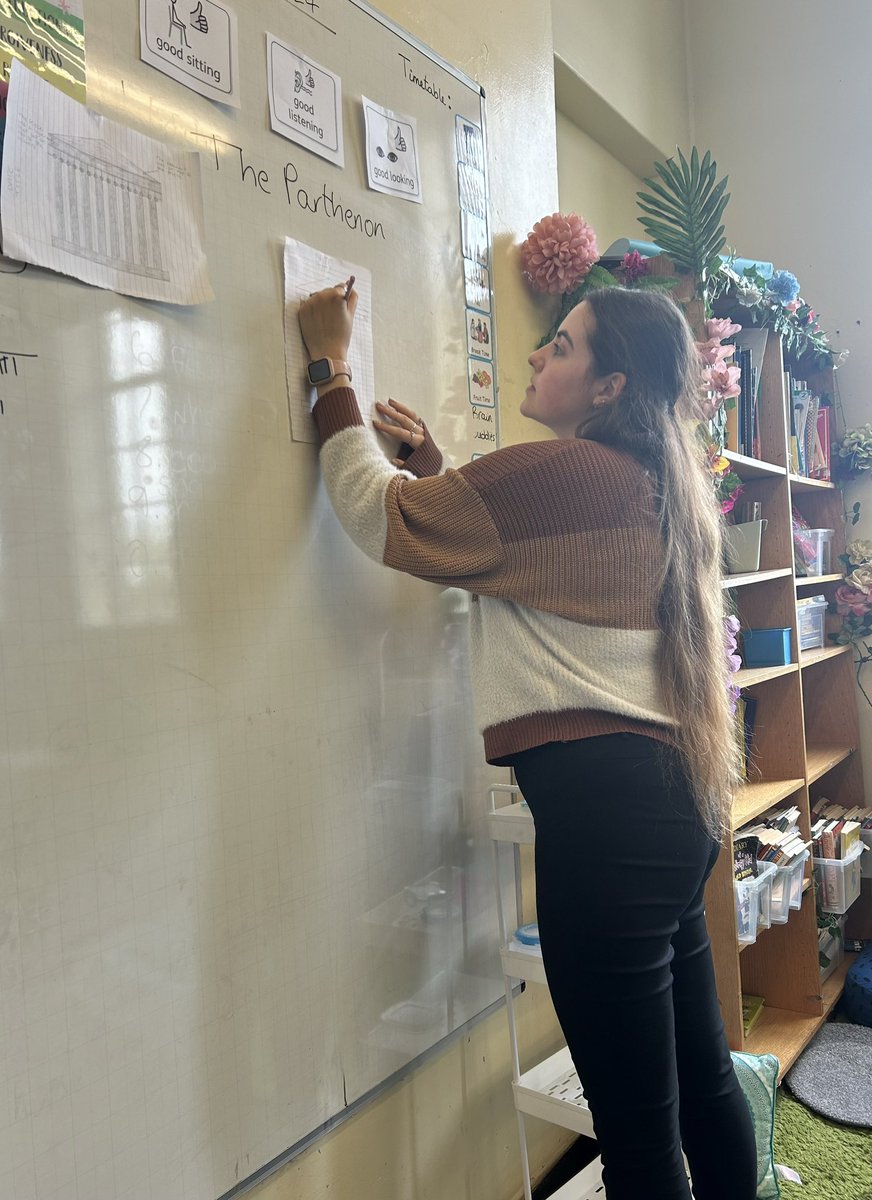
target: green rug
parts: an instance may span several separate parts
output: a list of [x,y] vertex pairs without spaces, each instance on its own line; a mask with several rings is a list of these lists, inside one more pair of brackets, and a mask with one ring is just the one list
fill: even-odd
[[872,1130],[854,1129],[831,1122],[812,1113],[781,1088],[777,1094],[775,1129],[775,1161],[793,1168],[801,1175],[804,1187],[782,1181],[781,1186],[783,1200],[872,1200]]

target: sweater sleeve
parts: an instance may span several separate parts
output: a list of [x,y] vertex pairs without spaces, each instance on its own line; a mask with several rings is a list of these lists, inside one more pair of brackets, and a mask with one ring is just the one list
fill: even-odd
[[320,460],[325,485],[340,523],[359,548],[376,561],[421,578],[475,590],[504,558],[499,534],[482,501],[457,470],[415,478],[407,467],[430,468],[442,464],[423,445],[410,456],[404,469],[397,471],[384,457],[372,433],[364,426],[352,388],[336,388],[324,394],[315,404],[314,415],[322,443]]
[[567,439],[529,443],[498,450],[440,476],[415,479],[406,471],[396,471],[386,460],[363,423],[351,389],[333,389],[319,400],[314,414],[323,440],[321,455],[323,477],[337,516],[355,543],[376,561],[429,581],[507,600],[574,619],[614,626],[629,618],[634,628],[653,628],[651,581],[661,569],[662,550],[650,483],[640,464],[629,455],[590,441]]

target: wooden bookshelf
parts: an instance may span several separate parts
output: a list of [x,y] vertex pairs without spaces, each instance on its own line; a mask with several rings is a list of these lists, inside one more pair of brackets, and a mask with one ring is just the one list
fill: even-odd
[[[809,838],[814,801],[825,798],[851,806],[864,800],[852,648],[833,644],[828,637],[838,629],[840,619],[827,613],[825,645],[804,651],[799,650],[796,598],[820,593],[830,599],[842,578],[834,569],[814,578],[795,576],[791,512],[796,507],[812,528],[833,529],[832,565],[837,568],[845,545],[842,493],[833,483],[796,476],[779,463],[789,462],[783,351],[780,339],[770,332],[761,372],[758,406],[762,460],[727,451],[731,466],[743,481],[743,499],[759,501],[768,524],[762,540],[760,570],[721,579],[743,628],[790,628],[793,661],[786,665],[741,669],[735,683],[757,700],[750,778],[735,797],[732,821],[734,830],[787,801],[800,809],[799,828]],[[842,991],[849,958],[822,985],[819,973],[817,923],[810,861],[806,866],[801,908],[791,912],[787,922],[758,932],[756,943],[739,947],[736,934],[732,856],[723,853],[707,886],[706,906],[722,1010],[731,1047],[756,1053],[771,1052],[779,1058],[782,1074],[790,1067],[829,1014]],[[746,1039],[742,1028],[741,993],[762,995],[767,1003],[757,1024]],[[815,391],[833,393],[832,372],[799,372]]]

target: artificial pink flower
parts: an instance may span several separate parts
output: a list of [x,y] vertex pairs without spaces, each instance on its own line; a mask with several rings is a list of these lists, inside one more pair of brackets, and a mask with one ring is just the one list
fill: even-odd
[[739,367],[733,364],[721,363],[707,368],[709,386],[723,399],[740,396],[740,382],[741,372]]
[[696,342],[697,349],[703,363],[710,366],[720,364],[734,353],[735,348],[732,344],[722,345],[718,337],[713,337],[705,342]]
[[712,318],[706,321],[705,330],[707,339],[714,339],[723,340],[741,331],[742,326],[733,322],[728,318]]
[[639,278],[649,274],[649,260],[641,255],[639,251],[634,250],[623,257],[621,261],[620,268],[625,282],[631,284]]
[[867,594],[844,583],[835,590],[835,600],[838,613],[843,616],[850,614],[861,616],[865,615],[870,609],[870,599]]
[[796,312],[800,306],[801,301],[797,299],[792,301],[787,302],[784,306],[786,309],[792,313],[796,313]]
[[743,490],[740,486],[733,495],[722,501],[720,508],[722,514],[725,515],[732,511],[737,499]]
[[552,294],[570,292],[586,276],[599,257],[595,231],[583,218],[574,213],[566,215],[555,213],[537,222],[520,248],[523,269],[534,290]]

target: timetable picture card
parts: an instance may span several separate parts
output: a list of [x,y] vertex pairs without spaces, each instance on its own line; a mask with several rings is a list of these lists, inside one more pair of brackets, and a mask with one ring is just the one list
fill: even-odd
[[241,104],[239,84],[237,19],[234,10],[217,0],[140,0],[140,58],[146,63],[206,98],[239,108]]
[[477,358],[469,357],[468,362],[469,386],[469,402],[474,407],[495,408],[494,370],[492,363],[483,361]]
[[463,262],[466,302],[468,306],[489,313],[491,309],[489,272],[487,268],[474,259],[464,258]]
[[417,124],[415,118],[396,113],[362,96],[365,121],[367,174],[369,185],[373,190],[392,195],[420,204],[422,200],[417,140]]
[[465,163],[479,171],[484,171],[484,149],[481,129],[476,124],[457,114],[455,123],[456,157],[458,162]]
[[489,263],[489,242],[487,225],[486,221],[466,211],[461,211],[462,254],[464,258],[474,260],[486,269]]
[[489,360],[493,358],[492,343],[491,318],[485,314],[467,309],[466,314],[466,323],[468,347],[468,354]]
[[344,142],[342,118],[342,86],[340,77],[311,58],[271,34],[267,34],[268,87],[271,125],[272,130],[340,167],[344,167]]

